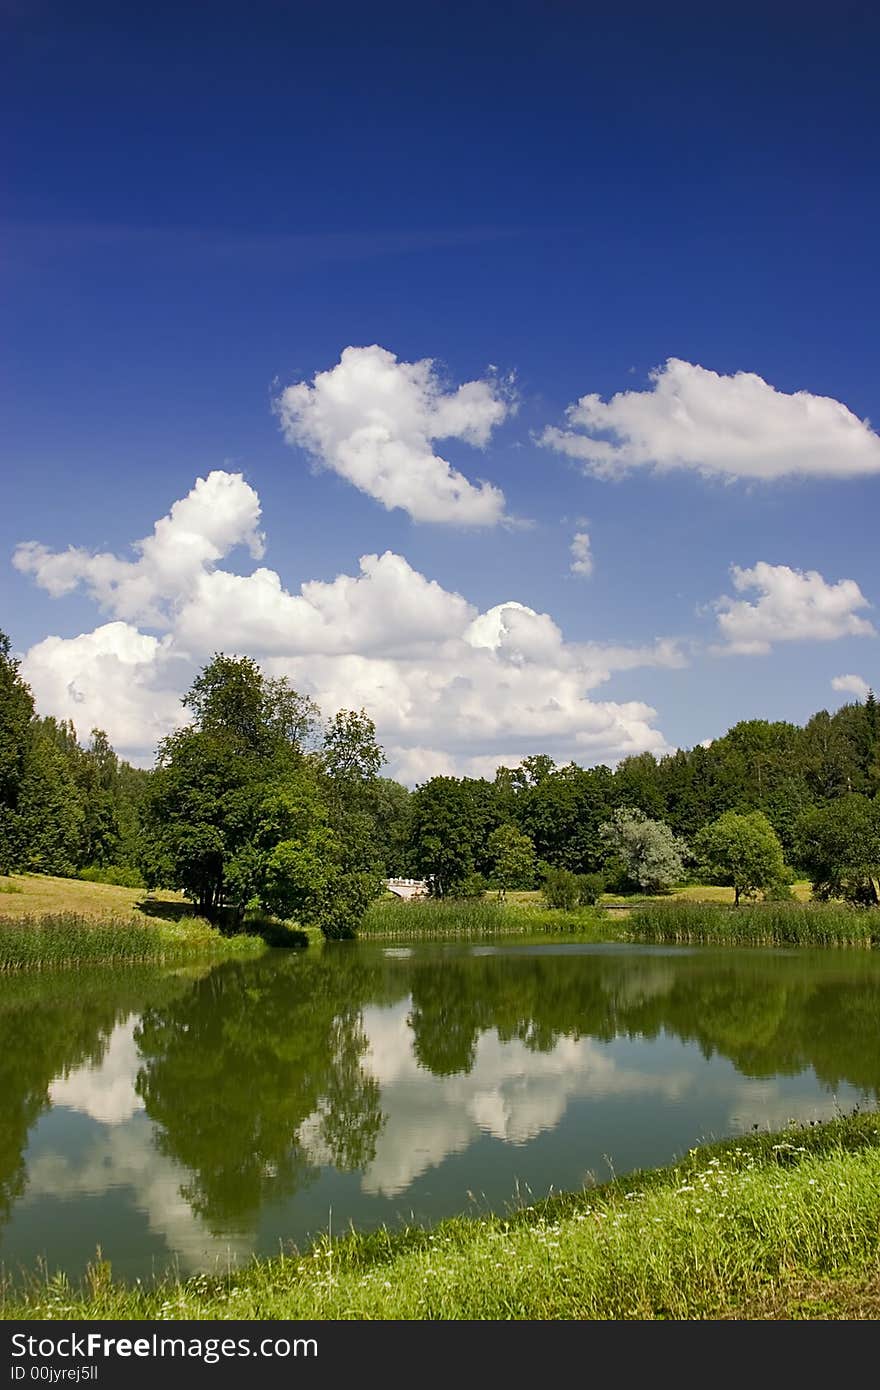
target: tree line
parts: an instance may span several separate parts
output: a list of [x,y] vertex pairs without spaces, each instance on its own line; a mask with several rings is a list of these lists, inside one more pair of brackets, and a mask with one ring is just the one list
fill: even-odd
[[805,726],[760,720],[742,721],[712,743],[658,758],[649,753],[627,758],[616,767],[559,764],[543,753],[498,770],[494,779],[435,776],[412,791],[380,774],[385,758],[365,711],[344,710],[328,720],[284,679],[270,679],[252,659],[215,654],[182,700],[190,722],[160,743],[153,769],[139,769],[118,758],[101,729],[83,747],[71,723],[39,716],[5,635],[0,632],[0,872],[39,872],[182,890],[208,918],[240,923],[248,909],[317,925],[329,936],[349,936],[388,875],[424,877],[437,897],[541,886],[555,906],[595,901],[601,891],[659,891],[689,876],[733,884],[736,899],[760,891],[783,896],[795,869],[810,875],[817,895],[876,905],[880,899],[880,715],[874,693],[831,714],[821,710]]
[[711,743],[657,758],[651,752],[626,758],[613,770],[606,766],[557,765],[548,755],[529,756],[516,768],[499,767],[494,780],[436,777],[415,790],[408,805],[403,860],[408,871],[423,873],[448,893],[484,879],[504,887],[532,887],[541,880],[562,898],[594,901],[599,891],[657,891],[689,877],[733,885],[736,898],[761,890],[783,896],[795,869],[811,877],[817,897],[840,897],[866,905],[880,902],[880,707],[871,691],[863,702],[849,703],[833,714],[821,710],[802,727],[783,721],[745,720]]

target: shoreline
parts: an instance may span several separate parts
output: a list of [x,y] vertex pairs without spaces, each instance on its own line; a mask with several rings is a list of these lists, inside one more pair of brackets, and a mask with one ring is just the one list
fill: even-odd
[[96,1261],[84,1285],[77,1288],[62,1276],[37,1275],[18,1291],[7,1284],[0,1298],[0,1319],[447,1319],[673,1319],[875,1317],[880,1313],[880,1113],[857,1113],[836,1119],[702,1145],[668,1166],[635,1172],[577,1193],[562,1193],[506,1215],[451,1218],[431,1226],[322,1237],[306,1250],[252,1262],[226,1275],[157,1280],[154,1285],[117,1283],[108,1264]]

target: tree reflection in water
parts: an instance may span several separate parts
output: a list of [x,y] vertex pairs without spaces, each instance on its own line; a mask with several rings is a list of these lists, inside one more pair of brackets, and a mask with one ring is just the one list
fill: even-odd
[[364,1025],[364,1009],[408,1002],[408,1028],[400,1039],[422,1071],[443,1079],[472,1072],[482,1035],[492,1032],[502,1044],[516,1041],[533,1053],[550,1054],[561,1039],[676,1038],[696,1045],[705,1057],[726,1057],[742,1076],[768,1078],[811,1072],[831,1091],[846,1083],[876,1099],[880,1085],[880,963],[870,952],[620,951],[600,952],[509,950],[481,956],[465,947],[419,947],[405,958],[376,946],[339,944],[316,951],[271,954],[258,960],[171,972],[153,970],[73,971],[4,980],[0,994],[0,1218],[5,1218],[26,1189],[25,1151],[30,1130],[50,1106],[51,1083],[84,1065],[100,1063],[115,1028],[131,1014],[138,1018],[136,1090],[152,1123],[152,1143],[186,1171],[182,1196],[211,1232],[252,1230],[264,1204],[292,1196],[326,1164],[344,1172],[363,1172],[373,1160],[384,1121],[380,1088]]

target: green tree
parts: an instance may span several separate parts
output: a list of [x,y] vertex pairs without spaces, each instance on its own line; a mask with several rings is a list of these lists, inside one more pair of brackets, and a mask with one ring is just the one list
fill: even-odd
[[120,857],[121,833],[118,790],[119,780],[119,761],[104,731],[96,728],[91,731],[90,742],[82,760],[83,768],[82,782],[84,791],[82,856],[86,865],[100,866],[119,863]]
[[71,726],[60,725],[52,719],[35,719],[31,725],[19,800],[17,833],[19,838],[19,862],[27,871],[62,876],[72,876],[82,861],[82,837],[85,803],[76,776],[76,762],[71,753],[82,754]]
[[607,819],[612,807],[613,778],[609,768],[601,766],[585,770],[573,763],[548,769],[542,758],[540,775],[522,775],[522,771],[537,760],[527,760],[512,775],[512,780],[519,788],[515,795],[512,814],[519,828],[531,838],[539,858],[549,864],[576,872],[594,871],[604,858],[599,826]]
[[384,861],[377,840],[376,802],[379,771],[385,760],[384,749],[378,744],[374,721],[362,710],[340,710],[325,727],[319,760],[323,776],[322,787],[329,810],[329,825],[335,837],[336,849],[327,866],[319,920],[325,936],[335,939],[352,938],[368,905],[383,889],[386,875]]
[[742,814],[730,811],[719,817],[699,833],[694,843],[694,851],[706,864],[710,872],[722,882],[732,884],[735,892],[735,905],[739,905],[741,896],[754,896],[758,890],[767,890],[784,881],[785,869],[782,845],[767,817],[759,811]]
[[684,873],[683,858],[686,848],[665,823],[651,820],[635,807],[618,808],[610,820],[601,827],[600,833],[609,856],[622,862],[628,880],[639,888],[651,892],[664,891],[681,879]]
[[475,873],[482,840],[477,806],[464,781],[453,777],[437,776],[415,789],[411,801],[411,835],[410,856],[416,873],[428,880],[433,896],[456,896]]
[[351,936],[368,901],[380,891],[381,877],[373,870],[356,825],[346,823],[344,836],[332,821],[327,788],[331,783],[320,759],[307,755],[302,745],[315,709],[282,680],[267,680],[254,661],[218,654],[198,677],[183,701],[193,713],[193,724],[163,740],[145,808],[146,836],[142,863],[147,880],[181,888],[206,916],[217,919],[227,911],[238,924],[249,906],[318,926],[329,936]]
[[20,866],[22,849],[18,823],[22,785],[24,780],[30,739],[30,724],[35,710],[30,689],[20,675],[19,663],[11,654],[11,642],[6,634],[0,630],[0,873],[7,874]]
[[407,787],[390,778],[377,777],[368,784],[366,791],[367,808],[372,821],[372,836],[376,857],[383,869],[383,877],[404,876],[408,860],[410,809],[411,793]]
[[658,764],[653,754],[646,752],[625,758],[619,763],[614,776],[614,786],[615,796],[621,806],[634,807],[646,815],[659,820],[665,818],[666,809],[662,786],[658,773]]
[[869,689],[865,702],[864,713],[865,732],[863,743],[863,758],[865,787],[868,794],[876,796],[880,790],[880,707],[874,693],[873,689]]
[[509,888],[529,888],[533,886],[536,863],[535,849],[530,839],[511,824],[498,826],[488,837],[488,854],[492,867],[492,874],[499,887],[499,898],[503,901]]
[[856,903],[876,905],[880,902],[880,803],[857,793],[837,799],[824,807],[814,809],[803,816],[798,826],[798,860],[808,872],[812,881],[814,895],[821,899],[837,897]]
[[376,729],[373,721],[362,708],[360,711],[340,710],[327,724],[324,732],[322,758],[328,775],[340,790],[369,781],[376,778],[385,759],[383,751],[376,741]]

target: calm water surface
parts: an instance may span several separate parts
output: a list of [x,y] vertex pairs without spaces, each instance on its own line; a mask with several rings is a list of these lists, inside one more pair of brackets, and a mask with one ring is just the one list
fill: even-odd
[[507,1207],[510,1202],[669,1160],[700,1140],[876,1104],[880,1082],[880,956],[869,953],[682,950],[638,947],[338,946],[301,953],[273,952],[253,962],[170,970],[78,971],[0,979],[0,1258],[11,1274],[43,1260],[76,1276],[100,1248],[118,1274],[144,1277],[173,1265],[184,1274],[269,1252],[332,1226],[333,1230]]

